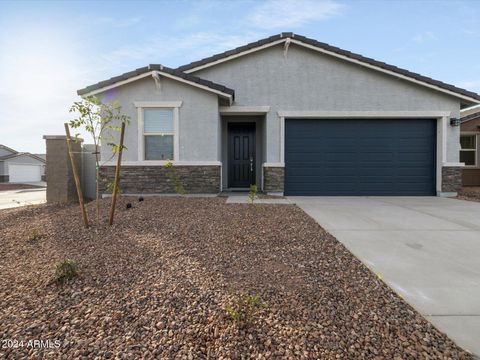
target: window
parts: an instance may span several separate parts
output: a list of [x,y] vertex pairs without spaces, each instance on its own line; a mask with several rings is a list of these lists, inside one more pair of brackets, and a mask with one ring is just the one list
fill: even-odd
[[144,121],[144,160],[173,160],[174,146],[173,109],[163,108],[145,108],[143,113]]
[[476,135],[460,135],[460,143],[461,147],[460,154],[460,162],[464,162],[466,166],[476,166]]
[[139,101],[134,103],[138,111],[138,157],[139,161],[160,161],[162,164],[167,161],[178,161],[179,151],[179,146],[178,141],[179,135],[178,131],[179,109],[182,105],[182,101]]

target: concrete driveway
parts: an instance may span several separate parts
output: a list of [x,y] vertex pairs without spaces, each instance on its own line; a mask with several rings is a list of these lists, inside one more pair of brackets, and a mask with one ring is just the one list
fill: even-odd
[[36,188],[34,189],[28,189],[14,190],[0,191],[0,210],[5,209],[23,206],[39,204],[46,202],[46,188]]
[[288,197],[340,241],[367,266],[373,271],[381,276],[384,281],[438,328],[444,332],[460,346],[480,356],[480,203],[435,197]]

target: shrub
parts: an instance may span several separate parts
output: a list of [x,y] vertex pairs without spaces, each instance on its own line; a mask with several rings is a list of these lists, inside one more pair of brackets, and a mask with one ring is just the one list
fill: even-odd
[[33,229],[28,239],[30,240],[28,241],[36,241],[44,237],[45,236],[41,231],[37,229]]
[[250,192],[248,194],[248,198],[250,203],[253,204],[255,200],[257,197],[258,190],[257,185],[253,184],[251,184],[250,187]]
[[186,193],[185,189],[172,162],[168,161],[164,166],[167,171],[167,176],[173,183],[175,192],[179,195],[185,195]]
[[[114,181],[107,183],[107,191],[113,195],[114,187],[115,182]],[[121,190],[119,185],[116,190],[117,190],[117,196],[120,196],[121,194]]]
[[70,280],[74,278],[78,275],[78,271],[77,264],[75,261],[67,259],[56,264],[55,267],[55,272],[53,277],[53,281],[61,284],[68,280]]
[[250,296],[252,295],[243,295],[236,300],[232,306],[228,306],[226,309],[228,315],[231,320],[234,321],[238,328],[243,328],[250,327],[255,321],[259,311],[264,307],[264,303],[258,295]]

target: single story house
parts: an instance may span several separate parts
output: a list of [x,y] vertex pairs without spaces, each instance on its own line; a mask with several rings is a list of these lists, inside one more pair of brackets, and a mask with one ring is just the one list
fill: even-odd
[[0,182],[35,182],[45,180],[45,166],[46,162],[44,157],[41,155],[32,154],[25,152],[18,152],[4,145],[0,145]]
[[480,186],[480,108],[477,112],[461,117],[460,152],[460,161],[465,164],[462,177],[463,186]]
[[[132,121],[126,132],[121,187],[124,194],[175,192],[167,171],[175,171],[188,193],[217,193],[223,190],[247,189],[254,183],[262,190],[290,195],[435,195],[454,194],[461,185],[460,138],[460,109],[480,103],[480,95],[424,76],[293,33],[281,33],[174,69],[159,65],[150,65],[81,89],[77,93],[84,97],[95,95],[103,101],[117,100]],[[110,160],[102,167],[103,187],[113,179],[115,161]],[[102,146],[102,159],[112,158],[107,146]],[[172,161],[174,170],[165,168],[166,161]]]

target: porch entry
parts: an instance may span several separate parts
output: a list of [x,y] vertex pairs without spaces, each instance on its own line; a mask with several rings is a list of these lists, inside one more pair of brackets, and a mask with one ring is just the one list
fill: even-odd
[[256,133],[256,124],[252,122],[248,123],[228,123],[228,184],[230,188],[249,188],[251,184],[255,184],[256,156],[255,150],[256,146],[255,131]]

